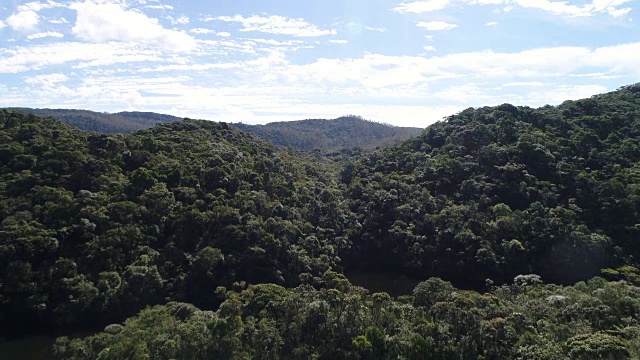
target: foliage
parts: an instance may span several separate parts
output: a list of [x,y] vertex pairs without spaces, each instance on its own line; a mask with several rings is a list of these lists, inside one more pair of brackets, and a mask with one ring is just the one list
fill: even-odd
[[[421,135],[398,146],[366,154],[350,165],[349,177],[344,179],[350,209],[358,216],[358,226],[351,234],[351,253],[343,259],[351,266],[387,269],[420,277],[439,276],[459,286],[483,289],[487,278],[500,285],[520,274],[538,274],[545,281],[569,284],[598,275],[602,269],[637,265],[640,249],[637,245],[640,202],[638,170],[640,166],[640,94],[631,86],[618,91],[578,101],[568,101],[557,107],[546,106],[538,109],[506,105],[465,110],[429,127]],[[634,280],[634,273],[623,267],[621,271],[604,273],[609,278]]]
[[332,150],[359,147],[363,149],[371,149],[393,145],[418,135],[422,129],[407,127],[397,127],[365,120],[356,116],[345,116],[334,120],[312,119],[298,121],[276,122],[263,125],[249,125],[235,122],[232,126],[257,137],[271,142],[277,146],[293,149],[306,150]]
[[[379,293],[369,294],[361,288],[350,286],[339,289],[324,285],[317,289],[306,285],[291,289],[273,285],[253,285],[244,290],[227,292],[226,299],[216,312],[194,309],[178,317],[176,309],[187,305],[174,303],[147,308],[123,324],[117,332],[108,330],[84,339],[59,338],[54,349],[59,359],[112,359],[135,358],[166,359],[207,359],[214,358],[237,359],[462,359],[632,359],[640,355],[631,353],[630,342],[640,340],[638,332],[630,336],[628,329],[637,329],[639,323],[633,312],[640,309],[640,289],[624,283],[608,283],[599,278],[571,287],[548,285],[533,285],[523,290],[516,285],[500,287],[487,294],[455,290],[449,298],[429,306],[412,306]],[[562,303],[550,302],[549,296],[559,296],[565,299]],[[443,283],[438,279],[429,279],[430,284]]]
[[221,300],[214,290],[220,286],[232,287],[237,282],[297,285],[302,273],[320,275],[331,267],[339,268],[339,254],[346,245],[345,229],[351,220],[350,215],[338,201],[335,177],[338,167],[330,161],[312,165],[286,152],[275,152],[272,146],[233,129],[223,123],[185,120],[124,136],[83,133],[50,118],[45,119],[5,110],[0,118],[0,248],[0,319],[3,334],[14,334],[51,329],[69,329],[121,319],[148,305],[162,303],[166,299],[185,300],[207,308],[217,307]]
[[[76,359],[142,358],[387,359],[640,359],[639,251],[636,241],[640,227],[640,92],[635,84],[612,93],[537,109],[504,105],[490,108],[468,109],[426,129],[420,136],[395,147],[375,151],[347,150],[305,153],[280,150],[224,123],[184,120],[125,135],[87,134],[50,118],[40,118],[9,110],[0,110],[0,327],[3,336],[77,330],[109,325],[104,332],[82,339],[60,338],[56,347],[58,357]],[[355,269],[422,279],[411,295],[393,297],[352,286],[343,273]]]
[[162,123],[168,123],[182,120],[182,118],[167,115],[148,112],[133,112],[103,113],[84,110],[56,109],[12,108],[12,110],[43,117],[53,117],[58,119],[63,122],[78,128],[84,131],[89,131],[112,134],[113,133],[129,133],[153,127],[157,124]]

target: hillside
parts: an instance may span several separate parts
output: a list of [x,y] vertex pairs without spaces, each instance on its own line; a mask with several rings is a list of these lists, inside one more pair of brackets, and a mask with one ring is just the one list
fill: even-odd
[[331,195],[336,189],[330,163],[310,165],[285,153],[276,153],[270,144],[259,141],[224,124],[187,120],[163,125],[123,137],[88,134],[54,120],[3,111],[0,147],[0,260],[2,312],[0,318],[15,334],[33,327],[74,326],[126,314],[166,298],[185,299],[203,306],[212,306],[219,302],[215,294],[197,289],[231,285],[236,281],[297,284],[300,272],[321,274],[340,260],[336,256],[348,221]]
[[[264,125],[251,125],[239,123],[231,124],[233,127],[281,147],[303,150],[332,150],[357,147],[365,149],[371,149],[397,144],[418,134],[423,130],[418,128],[398,127],[368,121],[355,116],[351,116],[330,120],[307,120],[284,122],[276,122]],[[52,116],[81,130],[108,134],[121,133],[128,133],[151,128],[158,124],[184,120],[174,116],[149,112],[132,112],[102,113],[85,110],[53,109],[10,108],[12,110],[43,117]]]
[[[104,331],[84,338],[61,337],[54,346],[57,359],[127,358],[178,359],[235,358],[290,359],[424,359],[426,354],[436,359],[637,359],[640,355],[640,252],[636,242],[640,220],[640,84],[586,99],[536,109],[506,105],[466,110],[432,126],[399,145],[366,153],[344,150],[323,155],[285,151],[222,123],[184,120],[125,135],[89,134],[54,120],[1,109],[0,122],[0,335],[71,333],[104,327]],[[366,278],[366,273],[417,280],[413,293],[394,297],[353,286],[347,278],[353,269]]]
[[419,128],[397,127],[365,120],[356,116],[348,116],[332,120],[316,119],[270,123],[265,125],[250,125],[239,123],[232,124],[234,127],[260,138],[271,142],[277,146],[294,149],[307,150],[319,149],[324,150],[331,150],[358,147],[365,149],[371,149],[393,145],[417,135],[423,130]]
[[43,117],[52,116],[66,123],[84,131],[90,131],[102,133],[129,133],[153,127],[157,124],[164,123],[168,123],[182,120],[182,118],[149,112],[133,112],[103,113],[85,110],[58,109],[11,108],[10,110],[18,111]]
[[502,283],[522,273],[538,273],[548,281],[569,284],[600,274],[602,268],[627,264],[638,265],[640,249],[637,245],[640,201],[640,85],[633,85],[614,92],[576,101],[567,101],[557,107],[547,106],[537,109],[505,105],[466,110],[430,127],[418,137],[401,145],[364,156],[343,171],[342,180],[348,187],[347,194],[351,210],[358,215],[363,228],[353,237],[353,261],[367,267],[384,267],[397,272],[428,276],[436,275],[468,287],[481,288],[487,278]]

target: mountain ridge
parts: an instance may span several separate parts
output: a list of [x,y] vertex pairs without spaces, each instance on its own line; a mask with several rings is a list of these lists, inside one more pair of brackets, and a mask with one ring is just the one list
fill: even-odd
[[370,121],[356,115],[350,115],[332,119],[312,119],[282,122],[275,122],[262,125],[248,125],[240,123],[233,123],[232,125],[257,137],[270,141],[278,146],[306,150],[320,149],[324,150],[357,147],[370,150],[379,147],[384,147],[399,143],[419,134],[424,129],[418,128],[402,127]]
[[[263,125],[251,125],[240,123],[230,123],[235,127],[254,136],[271,142],[280,147],[302,150],[336,150],[344,148],[359,147],[370,149],[396,144],[418,134],[423,129],[406,127],[398,127],[366,120],[358,116],[351,115],[333,119],[315,119],[275,122]],[[13,110],[28,113],[38,116],[53,116],[66,123],[85,131],[91,131],[110,134],[121,133],[128,133],[151,128],[158,124],[182,121],[183,118],[170,115],[151,112],[144,112],[126,111],[114,113],[101,113],[88,110],[59,109],[7,108]]]

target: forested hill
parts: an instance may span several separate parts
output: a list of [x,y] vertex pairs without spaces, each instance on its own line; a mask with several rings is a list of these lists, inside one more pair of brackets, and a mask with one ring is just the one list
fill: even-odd
[[556,107],[548,106],[536,109],[506,105],[466,110],[428,128],[418,137],[399,146],[365,155],[344,169],[342,176],[351,210],[358,215],[362,228],[353,238],[354,260],[422,276],[435,275],[463,284],[478,286],[488,279],[504,283],[519,273],[538,273],[546,280],[567,284],[599,274],[602,268],[628,263],[637,266],[640,259],[640,123],[640,85],[632,85],[615,92],[577,101],[568,101]]
[[183,120],[178,117],[150,112],[132,112],[104,113],[85,110],[58,109],[11,108],[13,110],[44,117],[52,116],[68,124],[76,127],[82,130],[103,133],[129,133],[153,127],[157,124],[173,122]]
[[[424,359],[426,354],[436,359],[640,359],[640,245],[640,84],[607,94],[537,109],[507,105],[466,110],[434,125],[401,145],[366,153],[343,150],[328,154],[288,152],[237,130],[225,123],[184,120],[125,135],[89,134],[57,121],[0,109],[0,336],[93,329],[109,324],[101,333],[82,339],[60,338],[55,347],[57,359],[110,359],[133,358],[170,359],[244,358],[281,359]],[[352,286],[346,277],[352,269],[410,276],[421,281],[410,295],[395,297]]]
[[232,125],[259,138],[269,141],[278,146],[295,149],[308,150],[320,149],[325,150],[359,147],[365,149],[371,149],[393,145],[417,135],[423,130],[419,128],[403,127],[397,127],[365,120],[356,116],[348,116],[331,120],[317,119],[269,123],[265,125],[251,125],[236,123]]
[[[331,120],[307,120],[284,122],[276,122],[264,125],[250,125],[239,123],[231,124],[236,128],[281,147],[303,150],[332,150],[357,147],[365,149],[371,149],[393,145],[417,135],[423,130],[419,128],[403,127],[396,127],[365,120],[356,116],[349,116]],[[12,110],[44,117],[52,116],[63,122],[85,131],[109,134],[122,133],[128,133],[151,128],[158,124],[184,120],[174,116],[150,112],[131,112],[103,113],[86,110],[54,109],[9,108]]]
[[347,245],[345,229],[353,226],[353,219],[338,202],[341,197],[333,164],[296,158],[223,123],[185,120],[126,135],[110,135],[85,133],[51,118],[44,118],[0,109],[0,285],[0,335],[82,326],[124,317],[147,305],[162,302],[166,299],[185,300],[209,309],[221,301],[214,289],[219,286],[231,287],[236,282],[296,285],[303,273],[319,276],[331,267],[339,268],[339,255]]

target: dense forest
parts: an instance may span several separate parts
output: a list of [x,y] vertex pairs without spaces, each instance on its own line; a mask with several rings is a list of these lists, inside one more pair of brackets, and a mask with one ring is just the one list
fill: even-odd
[[[0,336],[10,338],[40,333],[69,334],[78,331],[103,329],[87,337],[59,337],[53,351],[59,359],[196,359],[200,358],[259,359],[630,359],[640,358],[640,247],[635,243],[640,231],[640,84],[590,98],[536,109],[506,105],[461,111],[397,146],[372,151],[340,150],[322,153],[283,150],[222,123],[184,120],[125,135],[86,133],[53,119],[0,109]],[[351,270],[410,276],[420,282],[410,293],[402,295],[368,291],[349,282]]]
[[408,127],[398,127],[365,120],[357,116],[346,116],[332,120],[318,119],[270,123],[265,125],[249,125],[241,123],[231,124],[236,128],[281,147],[304,150],[332,150],[359,147],[365,149],[374,149],[378,147],[385,147],[396,144],[418,135],[424,129]]
[[[295,121],[275,122],[264,125],[252,125],[241,123],[234,123],[230,125],[256,137],[270,142],[279,147],[302,150],[336,150],[348,148],[356,148],[371,149],[393,145],[417,135],[423,130],[419,128],[399,127],[368,121],[356,116],[347,116],[332,120],[316,119]],[[63,122],[85,131],[109,134],[128,133],[151,128],[158,124],[179,121],[183,119],[174,116],[150,112],[131,112],[103,113],[85,110],[16,108],[9,108],[16,111],[43,117],[53,117]]]
[[104,113],[85,110],[60,109],[9,108],[12,110],[43,117],[55,117],[63,122],[85,131],[113,134],[120,133],[131,133],[137,131],[151,128],[160,123],[167,123],[182,120],[182,118],[169,115],[147,112],[130,112]]

